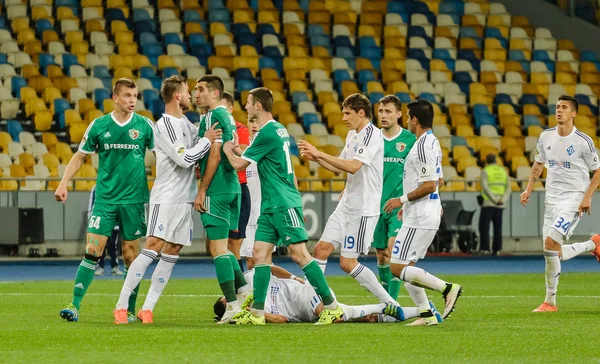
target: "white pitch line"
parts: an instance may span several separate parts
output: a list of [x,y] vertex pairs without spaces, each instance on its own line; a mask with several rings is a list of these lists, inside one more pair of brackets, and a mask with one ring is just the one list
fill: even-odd
[[[518,295],[474,295],[470,296],[466,295],[462,295],[461,298],[486,299],[497,299],[520,298],[538,298],[539,295],[532,296]],[[71,296],[71,293],[35,293],[13,292],[2,292],[0,296]],[[190,298],[210,298],[223,296],[219,294],[164,294],[163,297]],[[598,295],[561,295],[562,298],[581,298],[591,299],[600,298]],[[115,297],[119,294],[94,293],[90,293],[85,296]],[[370,296],[364,295],[336,295],[337,297],[350,298],[364,298]],[[400,295],[401,298],[408,298],[408,295]],[[146,296],[143,294],[139,294],[139,296]]]

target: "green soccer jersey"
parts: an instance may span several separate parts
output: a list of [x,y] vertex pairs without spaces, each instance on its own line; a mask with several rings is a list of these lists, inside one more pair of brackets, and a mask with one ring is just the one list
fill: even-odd
[[390,139],[384,136],[384,159],[383,182],[383,188],[381,202],[381,213],[383,213],[383,207],[389,199],[403,196],[403,177],[405,160],[410,150],[413,146],[416,140],[416,136],[406,129],[402,128],[398,134]]
[[287,210],[293,208],[302,208],[302,202],[300,194],[295,186],[294,179],[294,173],[290,153],[290,137],[285,127],[274,120],[270,120],[262,127],[251,144],[245,151],[242,157],[246,160],[257,164],[258,172],[261,185],[261,213],[272,213]]
[[[225,154],[221,149],[221,159],[207,192],[207,196],[212,196],[224,194],[241,194],[241,189],[236,170],[230,164]],[[204,119],[200,122],[198,135],[201,139],[206,131],[210,129],[212,125],[218,122],[220,124],[214,128],[222,130],[222,139],[215,141],[223,143],[233,140],[234,133],[236,132],[236,127],[234,119],[224,106],[219,106],[212,110],[209,110]],[[210,155],[208,154],[201,159],[199,163],[201,174],[203,175]]]
[[111,113],[93,120],[88,127],[79,147],[79,151],[87,154],[98,153],[99,158],[96,188],[96,201],[111,204],[131,204],[148,202],[149,194],[144,160],[147,148],[153,151],[154,145],[153,125],[151,121],[143,116],[133,113],[130,119],[123,124],[118,124]]

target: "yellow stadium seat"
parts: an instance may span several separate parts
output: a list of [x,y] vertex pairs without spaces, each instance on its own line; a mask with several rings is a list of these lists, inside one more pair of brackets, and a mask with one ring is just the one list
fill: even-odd
[[95,107],[94,101],[88,98],[82,98],[84,99],[79,99],[77,103],[78,103],[77,109],[80,114],[85,114],[92,110],[96,109],[96,105]]
[[46,146],[49,150],[55,147],[58,142],[57,134],[48,132],[44,132],[43,134],[42,132],[42,143],[46,145]]
[[70,7],[65,6],[61,6],[57,8],[57,19],[60,21],[70,18],[75,18],[73,11]]
[[456,168],[458,173],[463,174],[468,166],[469,167],[477,166],[477,160],[475,157],[469,156],[467,157],[463,157],[458,160]]
[[7,149],[9,144],[13,141],[11,136],[8,132],[2,131],[0,131],[0,149],[5,152]]
[[54,78],[53,81],[54,86],[58,88],[61,92],[68,95],[70,90],[73,88],[77,88],[78,86],[77,80],[73,78],[66,76],[62,77]]
[[87,55],[89,52],[89,44],[85,41],[78,41],[71,44],[71,53],[75,54],[76,55]]
[[511,163],[514,158],[517,157],[524,156],[524,153],[522,149],[520,148],[509,148],[505,153],[504,159],[507,163]]
[[11,22],[11,26],[13,33],[18,33],[20,30],[29,28],[29,17],[15,17],[17,18],[13,18]]
[[481,146],[479,150],[480,156],[479,161],[483,163],[484,162],[485,162],[487,155],[492,154],[498,156],[499,154],[499,152],[495,147],[491,146]]
[[79,143],[83,137],[87,128],[86,124],[79,122],[81,123],[75,123],[70,125],[69,130],[70,139],[71,143]]
[[50,170],[54,168],[57,168],[60,163],[58,157],[54,154],[50,153],[46,153],[42,156],[43,164]]
[[55,41],[59,41],[60,39],[57,32],[53,30],[44,30],[42,34],[42,41],[43,45],[47,46],[50,42]]
[[27,101],[38,96],[35,90],[31,87],[25,86],[20,89],[20,101],[24,103],[27,103]]
[[27,175],[33,175],[33,167],[36,163],[36,161],[33,155],[26,153],[21,153],[18,157],[20,165],[24,167],[25,170]]
[[511,167],[511,171],[512,173],[516,173],[517,168],[525,166],[525,167],[529,167],[530,165],[528,159],[524,156],[514,156],[510,162]]
[[469,157],[471,157],[471,153],[467,147],[462,145],[457,145],[452,148],[452,150],[453,160],[457,161],[462,158]]
[[25,104],[25,108],[26,116],[30,116],[40,111],[47,110],[47,109],[46,105],[43,99],[39,98],[35,98],[29,99],[27,103]]
[[72,125],[76,123],[82,123],[83,121],[79,112],[75,110],[69,109],[65,111],[65,123],[67,127]]
[[18,44],[23,45],[30,41],[32,41],[36,40],[35,30],[29,28],[25,28],[21,30],[20,30],[17,35],[17,40]]
[[43,98],[46,103],[53,106],[54,100],[62,98],[62,96],[60,90],[54,87],[49,87],[45,89],[44,89],[42,93]]
[[[122,56],[134,56],[138,54],[138,47],[136,43],[132,42],[120,42],[118,46],[118,54]],[[126,36],[128,36],[126,32]],[[116,33],[119,34],[121,33]]]
[[344,123],[334,124],[334,134],[340,136],[344,141],[348,133],[348,128]]
[[291,123],[295,123],[297,120],[295,113],[287,112],[283,112],[285,113],[280,114],[279,118],[279,122],[285,126]]
[[30,78],[28,81],[28,86],[32,87],[36,92],[36,93],[41,94],[46,88],[53,87],[53,85],[52,81],[48,78],[44,76],[37,76]]
[[84,41],[84,33],[79,30],[70,30],[72,31],[67,31],[65,34],[65,44],[71,46],[75,43]]
[[90,19],[86,21],[85,22],[85,31],[88,36],[91,32],[96,31],[102,32],[106,31],[101,21],[97,19]]
[[346,80],[341,82],[342,95],[344,99],[348,97],[350,95],[356,93],[360,93],[361,91],[360,90],[354,81]]
[[105,113],[106,114],[107,114],[113,111],[115,107],[114,102],[114,100],[110,99],[106,99],[104,100],[103,101],[103,109]]
[[53,117],[52,111],[48,110],[40,110],[35,113],[34,117],[34,121],[35,127],[37,131],[44,131],[48,130],[52,127]]

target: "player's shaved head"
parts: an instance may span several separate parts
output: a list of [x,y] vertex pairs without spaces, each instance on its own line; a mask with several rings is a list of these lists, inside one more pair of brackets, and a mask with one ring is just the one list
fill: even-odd
[[363,94],[356,93],[352,94],[345,99],[342,104],[342,108],[346,108],[351,110],[357,113],[361,110],[363,110],[366,118],[371,120],[372,116],[372,107],[371,103],[367,97]]
[[216,321],[220,321],[224,314],[226,310],[226,304],[224,301],[224,297],[219,297],[215,303],[214,302],[213,310],[215,315],[214,320]]
[[176,75],[169,77],[163,81],[160,92],[163,99],[166,104],[172,101],[174,97],[176,92],[181,92],[183,88],[183,85],[187,83],[186,79],[183,76]]
[[128,78],[119,78],[115,83],[113,87],[113,94],[118,95],[120,91],[124,88],[128,88],[130,89],[137,88],[137,87],[136,83],[132,80]]

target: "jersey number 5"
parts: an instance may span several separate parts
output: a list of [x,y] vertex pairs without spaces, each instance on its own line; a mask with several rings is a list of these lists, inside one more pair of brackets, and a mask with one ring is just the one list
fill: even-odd
[[91,228],[99,229],[100,225],[101,217],[99,216],[91,216],[88,227]]
[[283,145],[283,149],[286,159],[288,174],[289,174],[293,173],[292,162],[291,163],[290,150],[290,143],[289,141],[285,141]]

